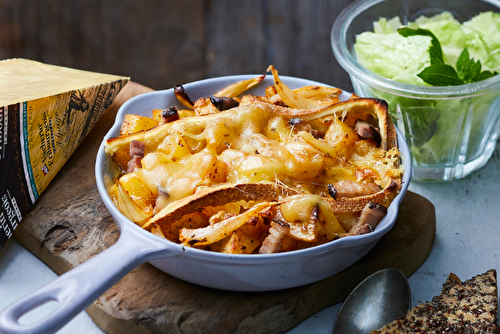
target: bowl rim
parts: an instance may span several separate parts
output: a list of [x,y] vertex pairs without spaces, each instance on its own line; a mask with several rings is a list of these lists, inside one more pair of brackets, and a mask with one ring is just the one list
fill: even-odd
[[[167,247],[192,257],[224,263],[234,262],[235,259],[243,261],[247,264],[260,264],[264,260],[268,262],[291,261],[306,256],[317,255],[343,248],[356,247],[380,240],[380,238],[392,229],[397,219],[399,207],[410,184],[412,172],[412,162],[410,150],[402,134],[397,127],[398,148],[401,155],[404,170],[401,189],[388,208],[388,214],[382,219],[391,221],[379,228],[380,224],[374,231],[363,235],[341,238],[319,245],[303,249],[280,253],[266,254],[228,254],[203,250],[185,246],[157,236],[145,230],[131,221],[119,211],[112,201],[106,187],[105,176],[107,175],[108,159],[104,151],[104,145],[107,139],[116,134],[124,115],[135,103],[153,98],[162,99],[169,95],[175,98],[174,88],[145,93],[134,97],[125,102],[118,110],[114,123],[101,142],[96,158],[95,173],[97,186],[102,200],[119,228],[131,229],[147,237],[164,242]],[[250,79],[261,75],[245,74],[247,75],[234,75],[217,77],[195,81],[182,86],[189,88],[223,82]],[[295,81],[303,85],[314,84],[329,85],[306,79],[281,75],[279,76],[285,84]]]
[[[479,82],[468,84],[453,86],[426,86],[404,83],[389,79],[372,72],[360,64],[357,60],[354,54],[350,52],[345,42],[348,28],[357,15],[386,0],[362,0],[353,3],[346,7],[339,15],[335,21],[331,30],[330,38],[333,52],[338,62],[349,74],[371,86],[375,86],[379,89],[386,92],[406,97],[415,98],[417,94],[419,98],[438,99],[440,98],[447,99],[459,97],[462,98],[486,94],[491,91],[500,90],[500,74]],[[500,11],[500,0],[480,0],[498,6]]]

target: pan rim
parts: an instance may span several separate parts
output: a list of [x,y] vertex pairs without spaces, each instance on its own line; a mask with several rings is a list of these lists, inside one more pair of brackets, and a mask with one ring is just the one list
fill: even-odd
[[[101,198],[120,230],[124,228],[131,228],[138,232],[155,240],[165,243],[165,248],[173,249],[181,253],[192,257],[221,262],[234,262],[235,259],[244,263],[281,262],[285,260],[289,261],[313,254],[318,255],[338,249],[361,246],[378,240],[392,229],[397,219],[400,204],[409,186],[411,179],[411,156],[409,148],[400,130],[396,127],[398,146],[401,155],[404,170],[401,189],[388,208],[388,213],[373,232],[362,235],[341,238],[327,243],[303,249],[280,253],[268,254],[228,254],[198,249],[182,245],[159,237],[145,230],[124,216],[112,202],[106,189],[104,179],[107,166],[107,158],[104,152],[104,144],[107,139],[116,135],[119,130],[123,116],[133,105],[143,100],[149,100],[153,98],[159,98],[173,94],[173,88],[145,93],[127,100],[119,109],[114,122],[101,143],[97,155],[95,169],[96,181]],[[254,78],[263,74],[242,74],[216,77],[196,81],[183,85],[187,89],[199,86],[212,85]],[[290,76],[280,75],[280,77],[285,84],[296,83],[303,85],[316,85],[331,86],[326,84],[310,80]]]

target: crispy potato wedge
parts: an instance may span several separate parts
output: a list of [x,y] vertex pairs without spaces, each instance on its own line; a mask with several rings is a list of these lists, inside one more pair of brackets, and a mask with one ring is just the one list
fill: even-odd
[[196,115],[201,116],[199,115],[204,115],[215,114],[220,112],[212,103],[210,99],[211,98],[199,98],[199,99],[195,101],[193,108]]
[[251,254],[259,247],[263,240],[263,238],[257,238],[249,235],[244,232],[240,228],[232,232],[230,236],[222,241],[221,246],[221,252],[231,254]]
[[156,196],[148,187],[138,174],[131,173],[123,175],[119,180],[118,184],[122,186],[122,190],[123,190],[127,193],[131,200],[135,202],[138,207],[147,215],[152,215],[153,209],[153,204],[155,200]]
[[142,131],[146,131],[158,125],[157,121],[148,117],[131,114],[125,114],[122,125],[120,129],[120,135],[126,135]]

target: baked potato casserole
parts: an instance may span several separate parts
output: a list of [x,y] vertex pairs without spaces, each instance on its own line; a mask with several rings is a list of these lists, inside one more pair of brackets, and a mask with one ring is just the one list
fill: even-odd
[[261,83],[264,76],[235,83],[209,97],[202,97],[193,102],[181,84],[175,88],[176,97],[186,108],[154,109],[150,118],[131,114],[125,116],[119,136],[106,140],[105,150],[117,167],[116,177],[109,191],[112,201],[126,217],[157,236],[191,247],[233,254],[250,254],[283,252],[306,248],[337,239],[371,232],[385,215],[388,206],[400,190],[403,170],[397,145],[397,132],[387,113],[387,104],[380,100],[355,96],[345,101],[339,101],[340,89],[324,86],[308,86],[292,90],[282,83],[275,68],[269,66],[275,84],[266,88],[263,96],[244,94],[248,89]]

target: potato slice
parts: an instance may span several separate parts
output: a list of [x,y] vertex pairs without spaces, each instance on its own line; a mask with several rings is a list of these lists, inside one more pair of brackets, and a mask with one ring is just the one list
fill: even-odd
[[118,183],[118,207],[121,212],[129,219],[134,222],[140,225],[143,222],[152,216],[152,211],[151,213],[147,213],[142,210],[130,196],[120,183]]
[[179,237],[183,244],[194,246],[211,244],[220,240],[228,236],[237,229],[254,217],[258,217],[264,215],[269,215],[270,207],[279,203],[273,202],[263,202],[255,205],[250,209],[244,213],[222,221],[213,225],[210,225],[204,228],[194,229],[189,229],[185,228],[181,230]]
[[185,106],[189,108],[192,108],[194,105],[183,86],[179,84],[174,87],[174,93],[178,101]]
[[350,127],[336,118],[329,128],[326,133],[324,139],[332,146],[336,153],[336,157],[345,161],[349,160],[354,151],[356,143],[358,139],[357,133]]
[[290,235],[296,239],[309,242],[315,242],[319,236],[325,235],[330,241],[336,237],[343,236],[347,233],[342,227],[334,215],[328,202],[317,195],[295,195],[287,198],[281,203],[279,207],[281,215],[290,227]]
[[[278,75],[278,71],[271,65],[267,70],[272,72],[274,80],[276,90],[281,99],[287,106],[291,108],[306,109],[312,109],[322,107],[326,104],[321,100],[314,99],[303,97],[308,95],[306,93],[302,94],[292,90],[281,81]],[[331,104],[338,102],[338,100],[334,100]]]
[[158,122],[153,119],[148,117],[131,114],[125,114],[120,131],[120,135],[126,135],[142,131],[146,131],[157,126]]
[[249,89],[253,87],[261,82],[265,79],[266,75],[263,75],[258,77],[246,80],[239,81],[228,86],[217,92],[213,95],[217,97],[236,97],[244,92]]
[[139,207],[143,211],[147,214],[151,215],[153,211],[152,203],[154,203],[156,196],[148,187],[141,178],[141,176],[135,173],[129,173],[122,176],[118,181],[119,185],[121,185],[126,192],[129,196]]
[[212,103],[209,98],[199,98],[199,99],[195,101],[194,106],[193,106],[195,114],[199,116],[202,115],[206,115],[215,114],[220,112]]
[[292,194],[298,194],[297,190],[292,189],[270,182],[263,182],[261,183],[251,183],[232,185],[226,185],[215,188],[207,188],[173,203],[162,210],[141,226],[147,230],[150,230],[154,224],[169,225],[173,223],[185,215],[201,210],[207,207],[221,206],[230,203],[240,201],[261,201],[274,202]]
[[232,232],[230,236],[222,241],[221,246],[221,253],[240,254],[250,254],[254,252],[261,244],[264,239],[261,237],[256,237],[249,235],[244,232],[240,228]]
[[182,136],[179,132],[174,132],[170,135],[165,137],[163,141],[159,144],[157,148],[159,152],[166,154],[168,158],[172,161],[177,161],[184,157],[185,157],[191,154],[191,150],[190,147]]
[[[307,99],[315,101],[313,107],[321,107],[328,106],[340,102],[338,95],[342,93],[342,90],[333,87],[321,86],[306,86],[304,87],[294,89],[291,91]],[[281,105],[286,104],[281,98],[280,94],[276,93],[268,98],[271,103]],[[266,91],[266,95],[271,93],[273,91],[271,89],[268,91]],[[275,86],[271,86],[276,92]]]
[[339,102],[338,96],[342,93],[341,89],[333,87],[321,86],[306,86],[299,88],[292,90],[298,94],[305,98],[328,102],[329,104]]

